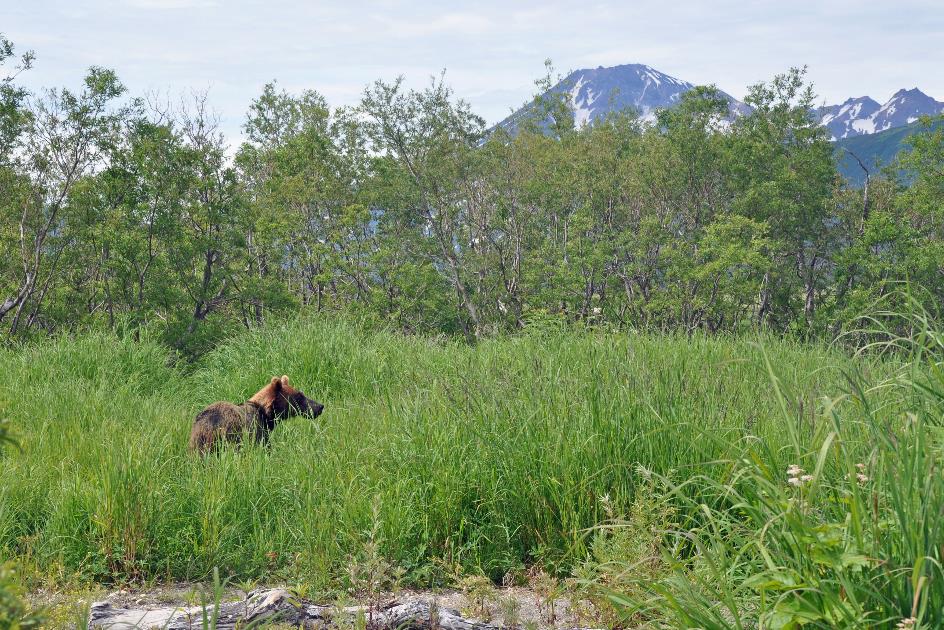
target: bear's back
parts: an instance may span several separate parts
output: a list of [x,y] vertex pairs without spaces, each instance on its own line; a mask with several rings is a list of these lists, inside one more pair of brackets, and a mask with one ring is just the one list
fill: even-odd
[[246,406],[221,401],[211,404],[197,415],[192,428],[189,445],[191,450],[207,451],[217,439],[230,440],[238,440],[244,430],[252,429],[251,422],[254,416]]

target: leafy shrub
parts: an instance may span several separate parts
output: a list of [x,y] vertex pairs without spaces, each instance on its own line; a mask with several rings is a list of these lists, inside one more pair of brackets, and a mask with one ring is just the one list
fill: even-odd
[[664,558],[664,532],[672,527],[675,510],[671,505],[654,494],[651,486],[640,486],[627,514],[620,514],[607,496],[600,499],[608,520],[593,530],[590,546],[590,557],[575,569],[573,581],[575,600],[587,603],[580,610],[581,616],[591,618],[595,624],[606,627],[625,626],[639,620],[637,615],[626,615],[626,609],[613,603],[612,594],[637,590],[636,583],[659,579],[669,568]]

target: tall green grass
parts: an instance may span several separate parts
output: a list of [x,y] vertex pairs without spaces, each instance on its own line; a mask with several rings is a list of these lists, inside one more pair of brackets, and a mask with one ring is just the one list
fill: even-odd
[[[651,622],[653,626],[726,630],[748,628],[896,628],[904,630],[944,627],[944,377],[944,332],[914,303],[910,314],[881,313],[872,324],[894,323],[868,331],[864,353],[892,350],[900,361],[899,369],[884,379],[851,369],[846,382],[811,418],[812,440],[795,434],[781,446],[766,440],[747,440],[735,456],[687,478],[670,474],[654,474],[655,512],[676,515],[677,523],[665,525],[660,575],[645,574],[623,566],[618,583],[605,588],[626,619]],[[781,419],[789,427],[800,412],[794,395],[777,376],[775,359],[768,363],[772,390],[778,396]]]
[[[0,461],[0,554],[27,557],[102,580],[155,579],[206,579],[217,566],[226,578],[302,580],[320,588],[343,581],[348,566],[372,544],[414,584],[434,582],[460,572],[482,572],[495,579],[534,564],[565,575],[587,555],[587,530],[607,518],[606,510],[626,510],[655,474],[666,479],[705,479],[727,488],[741,478],[737,461],[747,443],[761,445],[771,478],[822,442],[824,413],[850,436],[844,447],[863,458],[872,450],[859,406],[830,404],[852,371],[874,381],[890,377],[893,367],[878,359],[855,359],[823,347],[773,339],[554,332],[488,340],[474,347],[448,340],[407,337],[371,329],[349,320],[313,318],[268,327],[230,340],[189,369],[175,368],[159,345],[100,335],[50,341],[19,350],[0,350],[0,416],[9,416],[23,450],[7,452]],[[327,408],[319,420],[292,419],[279,426],[268,449],[248,444],[201,460],[186,453],[191,418],[210,401],[246,399],[272,376],[284,373]],[[716,507],[732,503],[732,496],[707,483],[678,486],[679,497]],[[884,415],[905,410],[900,395],[873,394]],[[766,361],[773,367],[784,388],[772,388]],[[784,416],[780,392],[787,388],[792,413]]]

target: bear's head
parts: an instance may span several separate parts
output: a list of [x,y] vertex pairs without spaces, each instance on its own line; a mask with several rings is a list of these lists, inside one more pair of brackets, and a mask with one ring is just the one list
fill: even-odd
[[318,417],[323,411],[324,407],[321,403],[309,398],[302,392],[292,387],[287,376],[283,375],[281,378],[273,377],[269,384],[254,396],[251,400],[261,405],[275,417],[280,419],[295,415],[301,415],[313,418]]

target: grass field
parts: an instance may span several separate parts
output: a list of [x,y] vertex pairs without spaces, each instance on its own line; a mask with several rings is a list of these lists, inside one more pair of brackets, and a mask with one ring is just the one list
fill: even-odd
[[[90,335],[0,352],[0,414],[9,418],[22,448],[0,455],[0,554],[100,581],[206,579],[216,567],[230,579],[285,580],[327,590],[351,580],[351,566],[383,560],[415,586],[447,582],[471,573],[498,580],[537,567],[560,576],[586,573],[587,558],[639,561],[639,557],[603,558],[636,533],[629,516],[643,504],[660,505],[673,525],[660,535],[662,575],[614,582],[611,600],[637,619],[658,616],[677,627],[744,627],[775,613],[803,620],[804,606],[821,609],[812,627],[858,627],[848,620],[883,627],[913,613],[931,621],[944,619],[940,542],[944,524],[936,398],[901,384],[867,390],[876,383],[893,383],[902,366],[811,345],[767,338],[692,337],[550,331],[482,342],[474,347],[451,341],[404,337],[345,321],[314,318],[273,326],[231,340],[190,368],[175,367],[157,344]],[[275,375],[284,374],[327,409],[318,421],[296,418],[279,425],[269,448],[249,445],[201,460],[187,453],[186,442],[193,415],[214,400],[243,401]],[[813,479],[787,483],[789,465],[800,465]],[[624,524],[624,533],[587,533],[603,522]],[[867,471],[868,485],[846,480]]]

